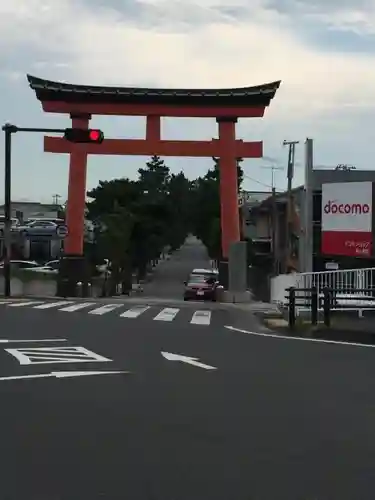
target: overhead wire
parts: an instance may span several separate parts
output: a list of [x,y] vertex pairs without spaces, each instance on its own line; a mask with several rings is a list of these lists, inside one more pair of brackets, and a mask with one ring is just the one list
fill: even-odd
[[[271,191],[273,187],[270,185],[256,179],[244,173],[243,176],[248,179],[259,184],[263,186],[271,189]],[[283,190],[277,187],[274,188],[279,191],[283,191]]]

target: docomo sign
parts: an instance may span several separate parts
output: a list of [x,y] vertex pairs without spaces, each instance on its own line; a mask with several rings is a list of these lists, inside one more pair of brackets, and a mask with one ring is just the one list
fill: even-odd
[[341,255],[361,257],[369,257],[372,253],[372,211],[373,187],[371,182],[348,182],[342,183],[323,184],[322,189],[322,253],[328,255]]
[[336,213],[343,214],[365,214],[369,213],[371,209],[369,204],[365,204],[353,203],[351,204],[347,203],[345,204],[341,203],[337,203],[337,200],[329,200],[324,206],[324,212],[327,214],[338,214]]
[[335,183],[323,184],[322,189],[322,231],[357,231],[372,232],[372,182],[347,182],[345,183]]

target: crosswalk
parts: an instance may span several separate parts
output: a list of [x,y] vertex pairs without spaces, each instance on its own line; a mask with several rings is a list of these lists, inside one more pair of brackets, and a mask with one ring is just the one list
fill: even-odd
[[[80,302],[64,300],[54,301],[22,300],[0,300],[0,307],[11,308],[29,308],[42,311],[54,309],[66,313],[72,313],[81,311],[93,316],[102,316],[106,314],[113,313],[121,318],[130,320],[145,317],[154,321],[167,322],[172,322],[177,318],[181,317],[182,310],[177,307],[167,307],[144,305],[135,305],[129,309],[125,304],[118,303],[114,304],[106,304],[89,301]],[[183,316],[191,325],[210,326],[212,319],[212,311],[208,310],[185,310]]]

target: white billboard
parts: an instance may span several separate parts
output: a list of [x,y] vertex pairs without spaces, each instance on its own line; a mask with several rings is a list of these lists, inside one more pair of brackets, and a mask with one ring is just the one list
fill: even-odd
[[322,189],[322,231],[329,231],[372,232],[372,182],[347,182],[345,183],[333,183],[323,184]]

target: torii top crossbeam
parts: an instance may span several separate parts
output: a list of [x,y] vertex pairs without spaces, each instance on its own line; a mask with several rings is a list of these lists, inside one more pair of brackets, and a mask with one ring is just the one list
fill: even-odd
[[277,81],[261,85],[241,88],[217,89],[174,89],[75,85],[47,80],[27,75],[30,87],[35,91],[37,99],[42,101],[43,111],[57,113],[84,113],[104,115],[146,116],[152,114],[160,116],[181,117],[218,117],[217,112],[220,111],[222,117],[263,117],[265,107],[269,106],[281,82]]

